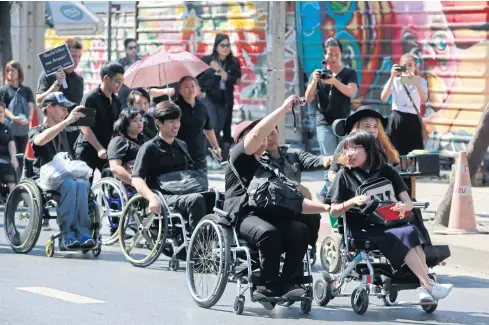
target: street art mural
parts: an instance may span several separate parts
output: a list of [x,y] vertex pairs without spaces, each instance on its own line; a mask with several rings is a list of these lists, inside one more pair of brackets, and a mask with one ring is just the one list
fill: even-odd
[[480,119],[483,110],[489,99],[488,92],[488,71],[489,55],[488,24],[489,2],[475,1],[454,2],[450,1],[417,1],[413,2],[401,1],[329,1],[327,2],[302,2],[298,4],[300,12],[298,26],[299,37],[303,50],[300,55],[305,71],[308,75],[319,66],[322,56],[322,43],[329,37],[337,37],[342,41],[344,49],[344,64],[358,70],[360,87],[354,104],[355,108],[363,104],[372,105],[387,116],[390,112],[390,104],[380,102],[380,93],[389,75],[392,64],[397,63],[402,54],[410,52],[419,56],[420,72],[429,82],[429,102],[421,109],[432,137],[427,144],[427,149],[434,151],[454,152],[464,149]]

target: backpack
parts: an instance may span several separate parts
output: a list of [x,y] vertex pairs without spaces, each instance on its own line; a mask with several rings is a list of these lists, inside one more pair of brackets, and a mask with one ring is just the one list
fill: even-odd
[[[19,94],[19,92],[23,86],[19,86],[19,88],[15,91],[13,87],[10,84],[7,88],[7,91],[14,94],[8,106],[8,109],[13,115],[18,116],[24,115],[27,120],[29,116],[29,107],[27,101],[23,96]],[[29,129],[29,125],[23,126],[10,120],[6,119],[6,123],[10,128],[12,132],[13,136],[27,136]]]

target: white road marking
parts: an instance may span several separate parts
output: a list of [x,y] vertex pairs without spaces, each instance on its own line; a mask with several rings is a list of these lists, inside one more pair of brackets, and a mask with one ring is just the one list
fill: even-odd
[[100,304],[106,302],[87,297],[66,292],[46,287],[19,287],[15,289],[17,289],[37,294],[66,301],[73,303],[80,304]]

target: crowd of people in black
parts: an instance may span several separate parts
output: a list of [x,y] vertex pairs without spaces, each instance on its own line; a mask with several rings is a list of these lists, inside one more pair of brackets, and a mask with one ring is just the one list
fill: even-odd
[[[256,299],[270,296],[303,294],[301,287],[281,285],[284,281],[300,272],[302,260],[309,244],[315,252],[322,212],[335,216],[354,214],[350,209],[365,203],[371,198],[356,194],[357,183],[352,173],[359,172],[366,178],[376,175],[391,181],[394,189],[392,198],[396,203],[395,210],[402,214],[413,209],[406,187],[395,169],[399,162],[399,155],[422,148],[421,122],[418,118],[420,104],[427,99],[426,81],[419,77],[417,82],[406,83],[403,78],[417,76],[417,60],[412,56],[403,56],[399,65],[393,65],[392,75],[381,94],[384,101],[392,94],[392,115],[387,119],[369,106],[361,107],[351,114],[351,101],[359,88],[357,72],[341,65],[342,45],[333,37],[325,42],[323,68],[313,72],[305,94],[307,100],[317,104],[317,135],[321,150],[321,156],[282,146],[277,126],[300,100],[297,96],[288,97],[283,105],[261,120],[240,122],[232,136],[231,130],[234,88],[241,78],[240,63],[232,53],[229,36],[217,34],[211,55],[201,58],[211,67],[199,76],[185,76],[171,88],[161,84],[149,89],[130,89],[124,85],[124,72],[139,59],[137,40],[129,39],[124,42],[127,56],[118,62],[106,62],[100,70],[100,86],[84,94],[84,79],[75,72],[81,57],[82,45],[75,39],[66,40],[75,64],[48,77],[41,73],[35,98],[32,91],[23,85],[23,73],[19,63],[10,61],[5,70],[7,83],[0,91],[0,170],[5,184],[12,188],[20,176],[16,153],[24,153],[29,138],[36,158],[34,165],[36,172],[59,152],[68,152],[73,159],[84,161],[91,169],[100,171],[108,165],[115,176],[128,186],[133,186],[149,203],[149,210],[157,215],[162,212],[161,202],[152,190],[161,189],[167,203],[183,212],[188,219],[191,232],[208,211],[208,199],[200,192],[181,194],[162,190],[162,175],[184,171],[207,180],[208,168],[213,161],[229,160],[225,168],[225,197],[224,208],[235,220],[238,234],[259,250],[262,276],[267,286],[254,292]],[[359,222],[357,229],[360,235],[375,239],[378,247],[396,268],[405,263],[421,281],[421,301],[444,298],[452,287],[440,285],[429,278],[423,248],[425,241],[417,226],[409,225],[381,231],[364,222]],[[276,217],[251,208],[246,202],[247,188],[262,165],[273,167],[294,183],[303,195],[302,211]],[[66,179],[58,189],[62,196],[59,206],[59,224],[66,248],[92,248],[95,241],[90,237],[86,198],[91,181]],[[309,190],[301,185],[301,171],[324,169],[326,182],[320,202],[314,201]],[[83,107],[95,109],[95,123],[92,127],[71,125],[85,116],[82,112]],[[28,130],[35,106],[40,106],[43,116],[43,123]],[[339,138],[333,129],[336,120],[344,120],[346,139]],[[221,147],[231,141],[235,147],[224,158]],[[415,123],[420,134],[405,136]],[[285,251],[285,261],[279,278],[280,257]]]

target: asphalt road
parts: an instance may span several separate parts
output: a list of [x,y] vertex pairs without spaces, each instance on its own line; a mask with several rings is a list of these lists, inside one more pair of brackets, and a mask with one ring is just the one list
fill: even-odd
[[[200,324],[254,324],[339,324],[366,324],[370,323],[387,324],[489,324],[489,277],[462,269],[443,267],[437,269],[440,281],[453,283],[455,288],[451,295],[440,303],[436,312],[430,315],[423,312],[419,306],[386,308],[378,298],[372,298],[368,311],[361,317],[352,311],[349,298],[336,298],[325,308],[314,304],[310,315],[302,315],[297,304],[289,308],[277,306],[273,311],[265,311],[259,303],[251,303],[247,295],[244,314],[240,316],[234,315],[233,306],[236,289],[235,284],[229,284],[219,303],[210,310],[199,308],[193,301],[188,290],[183,266],[178,272],[167,271],[168,260],[163,256],[150,267],[145,269],[137,268],[125,261],[118,244],[104,248],[98,259],[89,254],[85,256],[77,253],[57,253],[51,258],[44,256],[44,247],[50,232],[43,232],[36,248],[27,255],[15,254],[7,244],[2,230],[0,236],[0,324],[24,325],[81,324],[163,324],[167,325]],[[417,299],[415,290],[400,293],[400,300]],[[314,277],[318,277],[321,268],[317,265],[314,269]],[[355,287],[351,284],[349,290]]]

